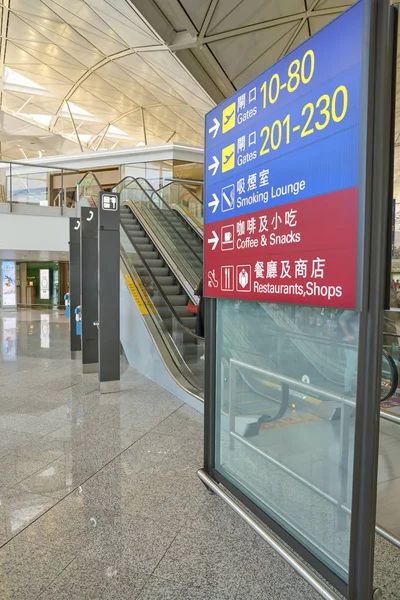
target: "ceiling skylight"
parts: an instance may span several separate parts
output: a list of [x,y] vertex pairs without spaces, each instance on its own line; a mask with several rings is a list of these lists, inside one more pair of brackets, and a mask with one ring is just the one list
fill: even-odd
[[[64,103],[60,112],[60,116],[67,118],[70,118],[70,114],[69,111],[70,110],[73,117],[75,119],[78,121],[82,121],[99,122],[99,119],[91,113],[79,106],[69,101]],[[68,111],[68,105],[69,109]]]
[[106,138],[107,137],[118,138],[122,138],[126,139],[129,138],[129,134],[112,125],[110,125],[107,130]]
[[45,88],[37,83],[6,66],[4,68],[4,75],[3,79],[4,83],[4,89],[17,92],[28,93],[32,95],[47,96],[52,96],[52,94]]
[[39,125],[47,127],[49,127],[53,119],[54,118],[50,115],[42,114],[35,114],[19,113],[20,116],[24,118],[28,119]]

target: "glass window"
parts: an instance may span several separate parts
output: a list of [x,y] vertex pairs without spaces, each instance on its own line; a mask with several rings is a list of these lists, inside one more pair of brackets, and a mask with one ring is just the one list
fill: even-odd
[[349,550],[355,403],[359,329],[359,313],[352,311],[315,308],[301,306],[217,300],[217,376],[216,468],[341,578],[347,580]]

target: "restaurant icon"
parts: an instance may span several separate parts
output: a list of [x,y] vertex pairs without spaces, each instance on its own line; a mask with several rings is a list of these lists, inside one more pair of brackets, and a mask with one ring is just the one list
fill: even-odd
[[224,266],[222,267],[221,268],[221,290],[224,291],[234,291],[234,267],[232,266]]

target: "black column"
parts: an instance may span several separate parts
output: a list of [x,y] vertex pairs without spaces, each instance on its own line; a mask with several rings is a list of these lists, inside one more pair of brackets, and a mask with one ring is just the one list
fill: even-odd
[[75,312],[76,307],[80,305],[80,222],[80,218],[69,218],[70,224],[69,262],[70,312],[70,339],[71,359],[77,359],[81,350],[81,339],[80,335],[76,335]]
[[120,387],[120,233],[119,194],[112,194],[105,192],[99,192],[99,223],[98,248],[99,264],[98,268],[99,278],[99,307],[98,311],[99,319],[99,370],[100,392],[104,393],[118,391]]
[[92,373],[98,371],[98,331],[96,323],[98,320],[98,212],[96,208],[81,207],[81,236],[80,240],[81,256],[81,268],[80,272],[81,280],[82,333],[81,336],[83,373]]

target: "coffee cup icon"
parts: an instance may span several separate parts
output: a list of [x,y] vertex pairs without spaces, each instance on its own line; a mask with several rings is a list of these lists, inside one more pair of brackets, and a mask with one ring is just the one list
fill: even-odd
[[228,242],[232,241],[232,232],[230,231],[226,231],[224,234],[224,242]]

